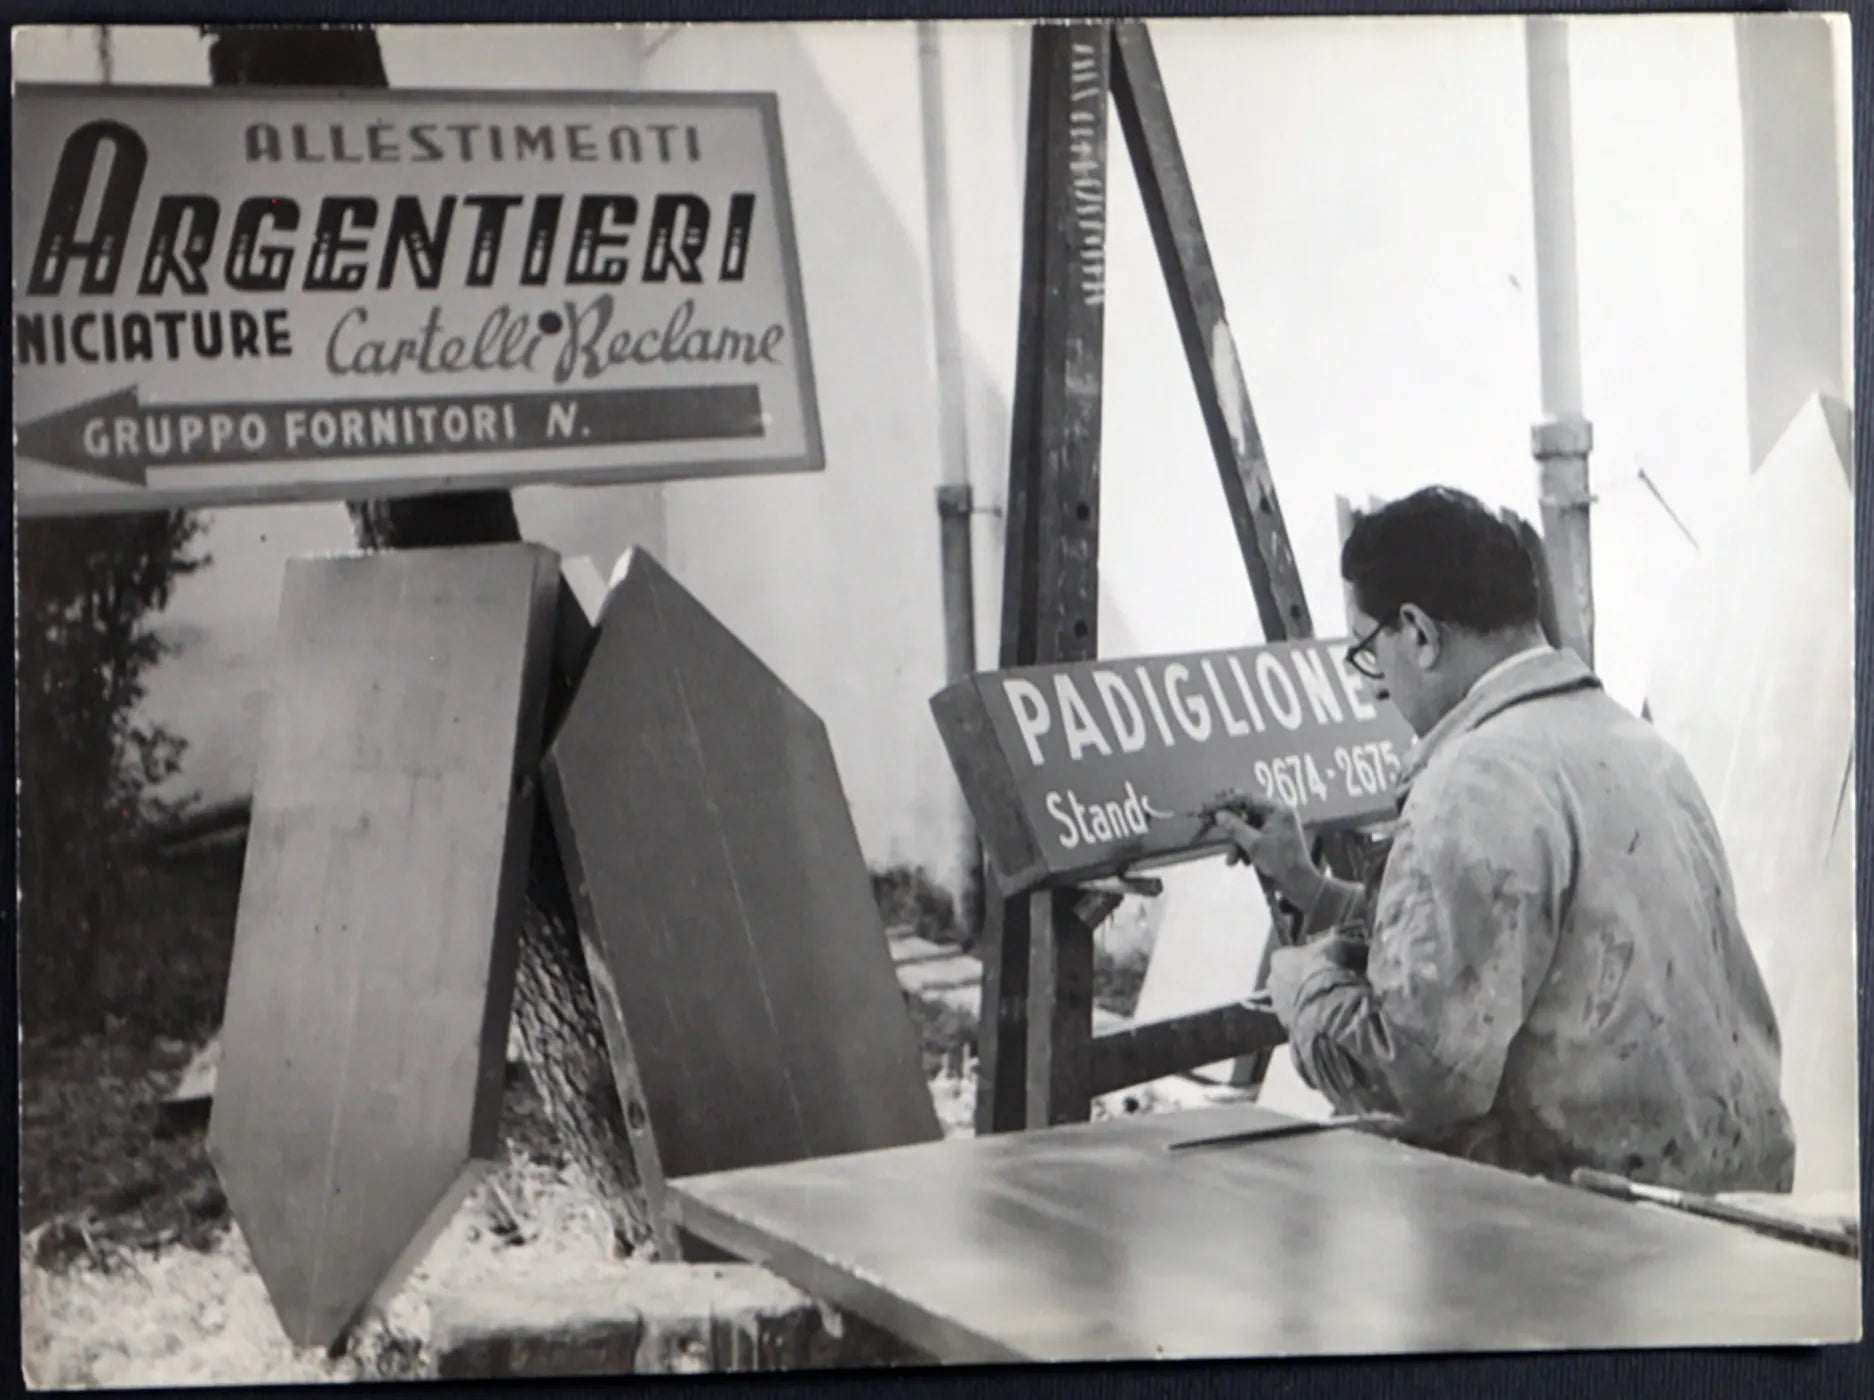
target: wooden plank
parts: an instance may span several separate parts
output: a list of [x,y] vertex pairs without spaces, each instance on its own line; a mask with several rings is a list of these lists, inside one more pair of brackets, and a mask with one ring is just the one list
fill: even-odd
[[1357,1131],[1332,1132],[1172,1154],[1169,1143],[1293,1120],[1246,1104],[991,1136],[683,1181],[673,1192],[684,1227],[949,1361],[1090,1361],[1556,1348],[1765,1345],[1854,1340],[1861,1330],[1858,1263],[1710,1220],[1642,1207],[1421,1151]]
[[1113,95],[1172,305],[1266,640],[1276,641],[1313,634],[1310,613],[1228,321],[1194,193],[1147,28],[1141,21],[1127,21],[1114,25]]
[[[1035,44],[1050,67],[1049,139],[1044,170],[1049,218],[1044,234],[1039,409],[1030,450],[1034,455],[1037,617],[1034,661],[1045,663],[1097,656],[1099,477],[1103,333],[1107,99],[1110,40],[1107,25],[1045,25],[1036,29]],[[1074,915],[1072,896],[1058,895],[1031,900],[1026,1126],[1087,1119],[1091,1109],[1088,1075],[1092,1001],[1092,932]]]
[[1085,1120],[1090,1116],[1092,1095],[1091,1068],[1093,993],[1093,930],[1076,915],[1077,894],[1072,891],[1050,891],[1031,896],[1036,934],[1031,945],[1027,1115],[1027,1129]]
[[[1047,274],[1044,240],[1049,217],[1047,166],[1053,70],[1036,28],[1031,39],[1022,257],[1009,471],[1005,500],[1003,588],[1001,606],[1000,665],[1018,665],[1035,658],[1037,597],[1037,498],[1035,437],[1040,410],[1041,320]],[[987,898],[982,943],[984,965],[975,1126],[978,1133],[1017,1130],[1025,1124],[1030,902]]]
[[558,566],[550,550],[520,544],[290,561],[280,611],[277,676],[260,754],[208,1148],[287,1335],[302,1345],[329,1345],[375,1292],[394,1286],[475,1179],[470,1164],[493,1159],[517,951],[519,903],[535,805],[527,778],[537,758]]
[[1315,829],[1333,829],[1394,816],[1393,779],[1414,737],[1401,715],[1344,662],[1345,640],[1300,641],[1209,652],[1019,668],[975,676],[942,692],[932,707],[1004,894],[1219,851],[1228,840],[1194,810],[1228,787],[1262,791],[1292,804]]
[[[1113,26],[1113,95],[1217,466],[1226,502],[1267,641],[1310,637],[1315,630],[1261,438],[1156,56],[1145,23],[1130,20]],[[1271,912],[1271,938],[1264,954],[1296,932],[1268,880],[1259,880]],[[1343,874],[1349,860],[1343,839],[1331,834],[1322,845],[1330,869]],[[1244,1068],[1251,1083],[1259,1083],[1268,1060],[1265,1055]]]
[[615,577],[580,688],[545,758],[546,790],[583,930],[594,951],[594,982],[631,1137],[662,1249],[676,1251],[660,1207],[666,1180],[691,1173],[881,1147],[937,1137],[938,1124],[825,727],[820,720],[649,555],[634,549]]
[[1272,1011],[1238,1003],[1155,1022],[1134,1025],[1095,1038],[1091,1048],[1091,1085],[1096,1096],[1248,1053],[1272,1049],[1286,1043],[1286,1032]]
[[[1097,647],[1097,561],[1100,370],[1104,290],[1105,131],[1108,42],[1104,26],[1036,25],[1032,32],[1024,242],[1004,578],[1002,663],[1010,665],[1094,655]],[[1032,1086],[1072,1078],[1091,1029],[1076,1012],[1057,1012],[1050,988],[1091,985],[1091,941],[1074,933],[1057,939],[1050,901],[993,901],[985,927],[984,1017],[977,1115],[978,1131],[1015,1129],[1051,1113],[1028,1102]],[[1050,969],[1041,989],[1030,980],[1037,964]],[[1066,1099],[1079,1102],[1082,1090],[1063,1080]],[[1052,1029],[1037,1036],[1029,1027],[1036,1015]],[[1038,1047],[1048,1063],[1037,1069],[1030,1059]]]
[[977,1095],[973,1126],[978,1133],[1013,1131],[1026,1126],[1028,974],[1031,939],[1029,899],[1020,897],[1012,899],[991,898],[985,901],[985,920],[981,943],[983,969],[979,1003]]

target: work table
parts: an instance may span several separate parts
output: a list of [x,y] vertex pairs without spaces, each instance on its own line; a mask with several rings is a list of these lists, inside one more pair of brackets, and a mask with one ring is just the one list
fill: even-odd
[[1655,1346],[1777,1345],[1854,1339],[1860,1330],[1858,1262],[1720,1224],[1451,1159],[1359,1131],[1333,1131],[1171,1153],[1169,1143],[1290,1121],[1256,1105],[1233,1105],[898,1148],[672,1181],[672,1206],[685,1232],[773,1271],[946,1361],[1053,1361]]

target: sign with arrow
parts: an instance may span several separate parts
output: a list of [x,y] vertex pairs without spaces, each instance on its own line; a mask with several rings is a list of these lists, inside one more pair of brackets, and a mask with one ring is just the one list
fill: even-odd
[[16,496],[22,515],[156,509],[246,501],[403,495],[454,489],[816,470],[824,465],[776,103],[772,95],[270,90],[26,86],[15,92],[13,319]]

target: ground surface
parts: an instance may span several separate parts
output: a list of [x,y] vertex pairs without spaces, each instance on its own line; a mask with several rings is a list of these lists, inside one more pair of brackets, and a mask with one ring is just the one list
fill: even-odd
[[[511,1073],[503,1111],[503,1159],[429,1251],[420,1267],[336,1356],[294,1347],[283,1337],[206,1155],[202,1124],[171,1125],[160,1106],[198,1044],[112,1029],[54,1047],[22,1046],[20,1138],[22,1357],[30,1385],[51,1388],[153,1386],[423,1377],[429,1301],[442,1291],[497,1278],[509,1288],[634,1265],[613,1261],[606,1212],[565,1160],[524,1072]],[[925,1072],[946,1134],[969,1133],[974,1106],[976,1018],[972,1006],[912,996],[906,1000],[921,1038]],[[962,953],[969,947],[945,901],[900,871],[876,882],[886,926]],[[1142,976],[1143,959],[1100,957],[1096,996],[1109,1011],[1129,1015]]]
[[[429,1301],[439,1292],[497,1278],[509,1288],[631,1266],[612,1260],[608,1219],[601,1204],[565,1166],[525,1079],[510,1087],[504,1114],[504,1161],[464,1205],[415,1273],[337,1357],[291,1346],[281,1332],[212,1172],[200,1129],[158,1138],[159,1101],[189,1051],[174,1043],[135,1057],[95,1043],[40,1057],[35,1071],[22,1079],[21,1196],[22,1355],[29,1384],[38,1387],[150,1386],[373,1379],[425,1375]],[[966,1131],[974,1101],[970,1081],[940,1069],[931,1087],[947,1131]],[[936,1049],[935,1060],[956,1062],[958,1054]]]

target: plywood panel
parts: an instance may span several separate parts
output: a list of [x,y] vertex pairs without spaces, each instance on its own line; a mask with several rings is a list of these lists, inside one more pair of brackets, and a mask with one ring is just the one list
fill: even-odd
[[286,567],[273,694],[259,762],[208,1147],[286,1333],[299,1344],[329,1344],[376,1290],[395,1281],[470,1184],[469,1163],[494,1156],[517,941],[518,900],[534,805],[529,781],[537,755],[558,566],[551,551],[520,544],[295,560]]
[[660,1178],[934,1139],[939,1129],[824,724],[647,554],[635,549],[615,576],[581,687],[547,753],[545,774],[551,810],[579,907],[633,1140],[655,1209]]
[[[1215,858],[1165,872],[1163,893],[1156,900],[1158,925],[1135,1010],[1136,1019],[1145,1023],[1199,1011],[1251,996],[1255,991],[1262,947],[1270,928],[1269,910],[1251,870]],[[1227,1060],[1194,1071],[1202,1077],[1219,1081],[1231,1079],[1237,1060]],[[1276,1060],[1286,1059],[1286,1051],[1277,1051]]]
[[672,1190],[684,1227],[949,1361],[1048,1361],[1786,1343],[1859,1336],[1859,1265],[1845,1257],[1767,1238],[1736,1226],[1614,1200],[1345,1131],[1170,1153],[1168,1143],[1285,1121],[1252,1105],[1140,1116],[685,1180]]
[[1798,1192],[1849,1190],[1857,1186],[1852,848],[1846,792],[1852,748],[1852,506],[1840,444],[1822,400],[1811,399],[1745,486],[1722,530],[1707,540],[1677,605],[1648,690],[1648,708],[1659,729],[1684,755],[1715,815],[1731,865],[1743,927],[1770,990],[1784,1041],[1784,1093],[1795,1121]]

